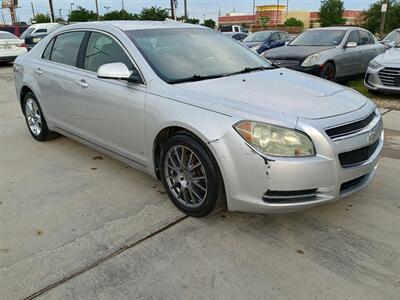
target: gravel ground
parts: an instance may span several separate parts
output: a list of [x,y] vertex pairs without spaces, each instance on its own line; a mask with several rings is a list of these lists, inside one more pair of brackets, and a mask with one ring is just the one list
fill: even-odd
[[400,96],[389,99],[390,98],[376,98],[372,99],[377,105],[379,107],[383,108],[396,110],[400,110]]

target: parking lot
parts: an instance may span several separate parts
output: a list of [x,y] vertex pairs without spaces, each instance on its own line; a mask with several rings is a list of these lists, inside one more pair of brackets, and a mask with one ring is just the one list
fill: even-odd
[[38,143],[31,138],[16,99],[11,64],[1,64],[0,70],[0,299],[132,299],[141,298],[172,299],[241,299],[245,298],[346,299],[394,299],[400,296],[400,112],[384,109],[385,146],[377,175],[371,184],[364,190],[332,204],[297,213],[280,215],[258,215],[224,212],[202,219],[186,217],[173,206],[158,181],[107,156],[64,137],[46,143]]

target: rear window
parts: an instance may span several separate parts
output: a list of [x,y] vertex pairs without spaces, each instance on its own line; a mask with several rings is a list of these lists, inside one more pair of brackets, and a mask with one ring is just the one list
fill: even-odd
[[76,66],[77,58],[80,46],[84,36],[86,32],[71,32],[67,33],[61,34],[57,36],[51,51],[50,60],[59,63],[72,66]]
[[221,32],[232,32],[232,26],[221,26],[219,30]]
[[22,39],[26,39],[24,38],[28,37],[35,29],[31,27],[29,28],[23,32],[21,36],[19,37]]
[[18,37],[11,33],[7,32],[3,31],[5,32],[0,32],[0,39],[18,39]]

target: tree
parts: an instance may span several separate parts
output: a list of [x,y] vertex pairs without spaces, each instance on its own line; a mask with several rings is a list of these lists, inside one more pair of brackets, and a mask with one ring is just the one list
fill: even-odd
[[214,29],[216,25],[216,22],[212,19],[206,19],[202,25],[203,25],[210,28]]
[[[364,22],[363,27],[364,27],[373,33],[378,33],[380,30],[381,19],[382,17],[381,8],[382,2],[378,1],[371,5],[368,10],[364,12]],[[399,27],[400,15],[400,0],[392,0],[388,2],[388,9],[387,11],[384,32],[387,33]]]
[[138,20],[139,18],[140,17],[136,14],[132,14],[128,12],[125,10],[122,10],[118,11],[112,11],[108,13],[104,14],[104,15],[102,18],[102,20]]
[[344,5],[342,1],[340,0],[322,0],[321,2],[320,15],[320,23],[322,27],[324,27],[343,24],[345,21],[343,18],[344,9]]
[[270,18],[269,20],[269,17],[265,16],[263,16],[259,18],[259,22],[261,26],[262,27],[264,28],[268,26]]
[[164,9],[160,7],[154,6],[153,6],[149,8],[143,8],[139,16],[141,20],[147,20],[160,21],[164,21],[169,16],[168,13],[167,9]]
[[46,15],[38,13],[38,15],[37,13],[35,19],[32,20],[36,22],[37,23],[49,23],[50,21],[50,16],[48,15]]
[[88,10],[82,7],[78,7],[78,8],[72,11],[69,17],[68,21],[71,22],[83,22],[97,20],[97,15],[95,12],[91,11]]
[[290,17],[292,18],[288,18],[284,23],[284,26],[289,26],[304,27],[304,23],[300,20],[293,17]]

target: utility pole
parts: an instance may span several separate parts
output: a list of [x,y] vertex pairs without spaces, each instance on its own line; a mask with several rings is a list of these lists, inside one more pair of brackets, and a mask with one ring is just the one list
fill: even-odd
[[185,19],[188,19],[188,13],[187,0],[184,0],[184,13]]
[[388,0],[384,0],[384,4],[383,2],[381,9],[382,15],[381,19],[380,32],[380,37],[382,38],[384,34],[384,31],[386,19],[386,15],[388,7]]
[[101,20],[100,19],[99,13],[98,0],[95,0],[96,9],[97,19],[97,20]]
[[52,0],[49,0],[50,16],[50,20],[52,24],[55,20],[53,5],[53,4]]
[[33,19],[37,18],[36,17],[33,3],[31,0],[31,6]]
[[288,19],[289,5],[289,0],[287,0],[286,11],[286,21]]
[[125,10],[124,4],[124,0],[120,0],[122,1],[122,10]]
[[253,15],[255,15],[255,5],[256,7],[255,3],[256,5],[256,0],[253,0]]
[[16,19],[15,10],[14,2],[13,1],[10,7],[10,13],[12,24],[15,24],[16,23]]
[[62,19],[62,9],[59,9],[59,18]]
[[175,0],[170,0],[171,10],[171,18],[175,20],[176,20],[175,5]]
[[277,0],[276,16],[276,21],[275,26],[277,27],[279,23],[279,12],[280,0]]

